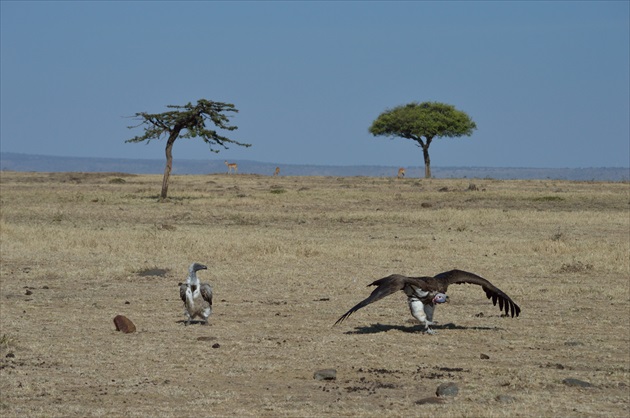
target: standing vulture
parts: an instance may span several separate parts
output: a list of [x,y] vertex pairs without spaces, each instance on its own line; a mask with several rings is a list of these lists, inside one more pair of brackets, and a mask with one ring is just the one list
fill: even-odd
[[367,286],[377,286],[370,296],[353,307],[336,321],[335,325],[341,323],[353,313],[366,306],[400,290],[408,296],[408,303],[412,316],[420,321],[426,327],[425,331],[431,335],[436,332],[428,327],[433,324],[433,315],[435,304],[447,302],[449,298],[445,294],[449,285],[466,283],[480,285],[485,292],[488,299],[492,299],[494,305],[499,304],[499,308],[512,317],[518,317],[520,313],[520,307],[506,294],[487,280],[475,274],[460,270],[451,270],[432,277],[411,277],[395,274],[375,281]]
[[192,263],[189,268],[189,274],[185,283],[180,283],[180,295],[185,307],[184,312],[187,318],[186,325],[190,324],[195,317],[201,317],[204,324],[208,324],[208,318],[212,312],[212,297],[213,293],[211,285],[207,283],[200,283],[196,273],[197,271],[207,269],[207,266],[197,263]]

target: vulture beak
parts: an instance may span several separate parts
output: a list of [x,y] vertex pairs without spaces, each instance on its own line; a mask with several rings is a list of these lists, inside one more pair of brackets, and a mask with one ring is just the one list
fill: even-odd
[[191,266],[191,270],[194,272],[205,269],[207,269],[207,266],[199,263],[195,263]]

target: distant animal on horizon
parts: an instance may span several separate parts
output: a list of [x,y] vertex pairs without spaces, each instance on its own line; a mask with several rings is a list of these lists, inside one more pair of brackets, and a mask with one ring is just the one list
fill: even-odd
[[398,171],[397,178],[404,178],[405,176],[405,172],[406,172],[405,168],[399,168]]
[[432,277],[411,277],[395,274],[375,281],[367,286],[377,286],[370,296],[356,305],[338,319],[334,325],[341,323],[353,313],[366,306],[398,291],[403,291],[407,296],[411,315],[424,325],[426,333],[432,334],[436,332],[429,327],[434,324],[433,317],[435,305],[448,302],[449,298],[446,294],[448,286],[452,284],[473,284],[481,286],[485,292],[488,299],[492,299],[494,305],[499,304],[499,308],[512,317],[519,316],[521,309],[509,296],[482,277],[472,273],[460,270],[451,270]]
[[238,169],[238,165],[235,163],[228,163],[227,159],[224,163],[228,168],[228,175],[230,172],[237,173]]
[[273,176],[278,176],[280,173],[280,167],[276,167]]
[[189,272],[186,282],[179,284],[180,292],[180,297],[184,303],[184,313],[187,318],[185,324],[189,325],[195,317],[201,317],[203,324],[208,324],[208,319],[212,312],[212,304],[213,290],[210,284],[200,282],[197,276],[197,271],[202,270],[206,270],[207,266],[195,262],[190,265]]

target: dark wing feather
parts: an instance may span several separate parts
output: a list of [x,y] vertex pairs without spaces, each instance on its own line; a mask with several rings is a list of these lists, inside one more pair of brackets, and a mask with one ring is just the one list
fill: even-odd
[[186,303],[186,292],[187,286],[185,283],[181,283],[179,284],[180,292],[180,297],[184,303],[185,301]]
[[207,283],[201,283],[200,286],[200,291],[202,298],[212,306],[212,298],[213,294],[212,287]]
[[491,300],[496,307],[497,301],[500,309],[512,317],[519,316],[521,309],[507,294],[482,277],[472,273],[460,270],[451,270],[434,276],[437,285],[445,292],[449,284],[460,284],[465,283],[472,284],[476,284],[482,287],[486,294],[487,298]]
[[336,325],[342,322],[354,312],[366,306],[398,291],[404,288],[406,277],[398,275],[392,275],[373,282],[369,286],[377,286],[377,288],[372,292],[370,296],[356,305],[338,319],[335,323]]

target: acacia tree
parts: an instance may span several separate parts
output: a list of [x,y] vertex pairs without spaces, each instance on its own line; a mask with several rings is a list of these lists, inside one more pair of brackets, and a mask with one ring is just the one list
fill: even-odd
[[434,138],[470,136],[476,128],[475,122],[465,113],[456,109],[451,105],[435,102],[428,102],[418,103],[414,102],[409,104],[399,106],[384,112],[373,122],[368,131],[375,136],[400,137],[414,140],[423,151],[425,167],[425,178],[431,178],[429,150],[430,145]]
[[139,124],[127,127],[131,129],[145,125],[144,135],[134,137],[124,142],[133,143],[147,141],[147,143],[154,139],[167,138],[165,151],[166,161],[160,199],[164,201],[167,197],[169,179],[172,168],[172,149],[175,142],[178,138],[194,138],[199,137],[210,146],[210,152],[220,152],[213,146],[218,145],[227,150],[227,144],[233,144],[248,147],[252,144],[241,143],[218,134],[216,130],[206,129],[206,121],[210,121],[218,128],[229,131],[236,130],[236,126],[228,125],[229,117],[224,113],[231,112],[238,113],[237,109],[231,104],[200,99],[196,105],[189,103],[183,106],[170,105],[166,107],[174,110],[156,114],[151,114],[144,112],[136,113],[133,117],[140,121]]

